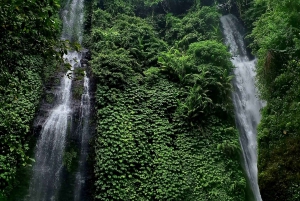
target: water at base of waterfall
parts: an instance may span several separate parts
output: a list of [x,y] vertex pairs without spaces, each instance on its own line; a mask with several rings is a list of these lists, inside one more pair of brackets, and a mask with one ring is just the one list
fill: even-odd
[[234,90],[232,95],[235,111],[235,116],[236,122],[240,135],[240,142],[243,154],[244,161],[243,166],[248,178],[251,189],[255,200],[258,201],[262,201],[258,184],[257,155],[257,133],[256,129],[261,117],[260,114],[260,110],[262,107],[262,102],[258,99],[257,90],[255,86],[255,68],[256,60],[250,60],[247,55],[247,51],[244,42],[242,33],[240,29],[242,26],[236,17],[230,14],[225,16],[221,17],[221,21],[225,38],[225,43],[229,46],[232,57],[232,62],[234,66],[234,73],[235,77],[233,81]]

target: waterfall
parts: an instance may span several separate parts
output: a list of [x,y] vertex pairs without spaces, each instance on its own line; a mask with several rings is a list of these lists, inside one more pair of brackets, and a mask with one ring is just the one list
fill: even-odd
[[55,109],[53,109],[50,115],[46,121],[41,132],[40,137],[37,144],[35,155],[35,163],[33,169],[33,176],[30,184],[29,195],[29,200],[34,201],[46,201],[55,199],[56,193],[59,187],[60,183],[60,175],[62,168],[62,162],[64,150],[65,140],[66,135],[68,128],[68,124],[70,116],[70,98],[71,80],[66,77],[64,77],[62,81],[61,88],[59,95],[58,104]]
[[84,9],[84,3],[83,5],[84,0],[67,0],[67,2],[62,14],[63,22],[62,40],[63,39],[73,41],[77,41],[80,45],[82,42],[82,30],[82,26],[84,18],[83,7]]
[[244,162],[244,168],[248,178],[253,195],[256,201],[262,201],[258,184],[257,155],[257,126],[260,120],[260,111],[262,104],[257,95],[257,90],[255,86],[255,68],[256,60],[250,60],[247,55],[247,51],[244,42],[241,30],[242,26],[236,17],[230,14],[225,16],[221,17],[221,22],[225,39],[225,43],[229,46],[232,57],[232,62],[234,66],[234,73],[235,77],[233,81],[234,90],[233,95],[233,100],[235,111],[235,116],[236,122],[240,135],[240,142],[243,154]]
[[86,165],[88,156],[88,152],[90,135],[89,136],[90,130],[89,132],[90,124],[89,120],[90,114],[90,100],[89,79],[85,72],[84,81],[84,93],[82,94],[81,101],[81,112],[79,129],[81,148],[78,171],[76,175],[76,181],[74,195],[75,201],[80,201],[84,200],[84,191],[87,178],[86,171]]
[[[31,201],[54,201],[58,200],[58,193],[61,185],[63,164],[63,158],[65,147],[67,134],[71,129],[72,116],[71,99],[71,92],[72,80],[67,75],[72,74],[72,70],[80,66],[81,53],[74,51],[69,51],[67,55],[64,56],[65,61],[70,63],[71,67],[71,71],[67,72],[65,76],[61,79],[61,83],[58,91],[54,109],[52,109],[49,116],[46,120],[40,133],[40,136],[37,143],[35,151],[35,162],[33,166],[33,174],[30,182],[29,193],[25,199]],[[62,14],[63,23],[62,39],[81,42],[82,38],[83,8],[83,0],[68,0]],[[89,79],[86,76],[85,79]]]

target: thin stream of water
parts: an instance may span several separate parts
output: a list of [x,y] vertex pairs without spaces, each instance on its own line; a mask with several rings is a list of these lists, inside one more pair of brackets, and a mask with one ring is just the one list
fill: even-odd
[[82,94],[81,101],[81,108],[80,127],[79,131],[80,135],[81,150],[80,153],[79,166],[78,171],[76,175],[76,179],[74,195],[74,201],[83,201],[85,198],[85,194],[84,190],[86,187],[86,183],[87,177],[86,168],[88,156],[89,147],[90,133],[90,120],[89,122],[90,116],[90,109],[91,105],[90,100],[90,91],[89,87],[90,83],[90,81],[85,72],[84,81],[84,93]]

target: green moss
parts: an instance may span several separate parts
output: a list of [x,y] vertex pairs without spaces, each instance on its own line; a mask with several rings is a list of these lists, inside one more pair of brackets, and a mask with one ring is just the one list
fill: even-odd
[[55,99],[55,98],[54,94],[47,93],[45,97],[46,102],[49,103],[53,103]]
[[75,99],[80,100],[82,95],[84,92],[84,85],[83,87],[82,83],[76,83],[74,87],[72,92],[74,100]]
[[68,172],[73,172],[77,170],[79,155],[77,146],[76,144],[74,149],[74,145],[72,146],[68,145],[68,147],[66,151],[64,153],[63,159],[63,163],[66,168]]
[[73,121],[68,120],[66,135],[66,142],[65,149],[63,157],[63,164],[66,169],[70,174],[69,175],[70,178],[76,174],[74,174],[77,170],[78,166],[78,162],[80,154],[80,143],[77,141],[80,139],[74,139],[73,128],[74,130],[73,125],[77,125],[80,123],[78,119],[74,119]]

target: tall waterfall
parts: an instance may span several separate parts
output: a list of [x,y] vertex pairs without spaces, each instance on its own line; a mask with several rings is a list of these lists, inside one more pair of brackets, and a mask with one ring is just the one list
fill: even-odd
[[[35,152],[35,163],[33,167],[33,174],[30,182],[29,193],[25,200],[34,201],[54,201],[58,200],[58,195],[62,180],[61,175],[63,167],[63,158],[65,147],[67,134],[70,130],[72,113],[71,102],[71,90],[72,80],[65,75],[61,80],[61,84],[57,96],[57,98],[54,109],[51,111],[49,116],[46,120],[41,131],[37,144]],[[63,11],[63,25],[62,38],[72,41],[77,41],[81,44],[82,38],[83,8],[83,0],[68,0]],[[80,66],[81,53],[75,51],[71,51],[66,55],[64,55],[64,59],[72,65],[71,70]],[[72,74],[72,70],[66,73],[68,74]]]
[[255,60],[250,60],[247,53],[242,34],[240,30],[242,26],[236,17],[230,14],[225,16],[221,17],[221,21],[226,44],[230,47],[230,51],[232,55],[232,62],[235,68],[234,69],[235,78],[233,81],[234,88],[233,99],[235,110],[236,123],[240,133],[240,142],[243,153],[244,163],[244,168],[247,175],[252,192],[256,201],[262,201],[258,185],[257,154],[257,133],[256,129],[261,117],[259,112],[262,106],[261,102],[257,96],[257,91],[255,85]]

